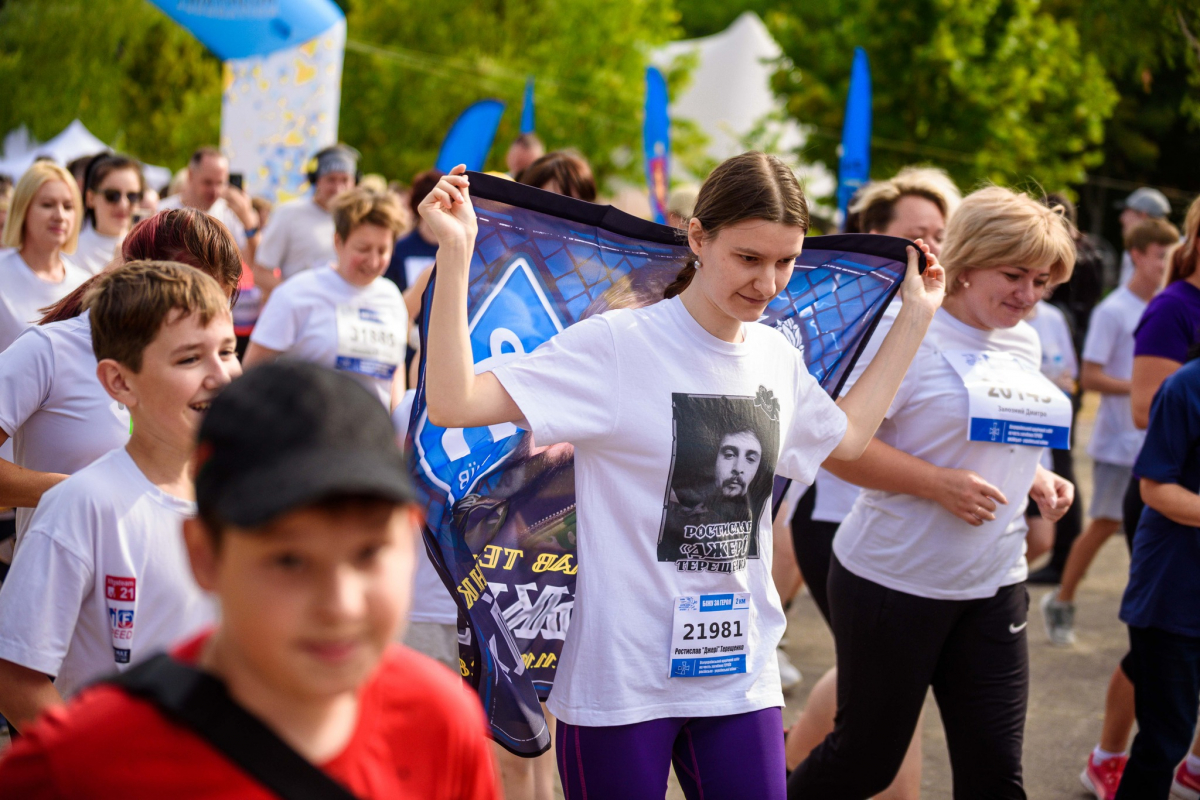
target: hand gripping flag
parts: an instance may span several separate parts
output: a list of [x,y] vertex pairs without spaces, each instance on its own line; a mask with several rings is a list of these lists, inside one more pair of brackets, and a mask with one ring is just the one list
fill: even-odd
[[[568,443],[538,448],[530,433],[508,423],[464,430],[439,428],[426,419],[424,347],[420,375],[409,428],[411,468],[427,506],[426,548],[460,610],[460,671],[479,693],[497,741],[516,754],[534,756],[549,748],[549,733],[538,702],[549,694],[572,612],[577,565],[573,449]],[[529,352],[579,320],[614,309],[657,303],[690,254],[681,232],[615,210],[476,173],[468,173],[479,229],[470,269],[468,295],[469,338],[477,373]],[[769,306],[763,322],[779,329],[804,355],[811,372],[834,397],[904,276],[907,241],[890,237],[854,234],[808,238],[789,284]],[[428,314],[421,330],[423,343],[428,333]]]

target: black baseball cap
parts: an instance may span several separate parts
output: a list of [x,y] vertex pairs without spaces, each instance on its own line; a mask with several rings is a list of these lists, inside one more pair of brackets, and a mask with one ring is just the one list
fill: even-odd
[[373,496],[399,503],[414,502],[416,496],[388,413],[377,397],[349,376],[306,362],[282,360],[253,368],[223,390],[213,402],[200,427],[195,482],[196,501],[202,517],[242,527],[258,527],[287,512],[331,497],[351,495]]

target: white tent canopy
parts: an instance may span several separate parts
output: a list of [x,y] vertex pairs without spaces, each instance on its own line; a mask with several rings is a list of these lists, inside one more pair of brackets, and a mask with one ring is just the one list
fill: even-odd
[[[694,54],[697,61],[688,86],[675,98],[670,109],[672,117],[694,121],[709,138],[708,154],[720,161],[745,150],[746,138],[758,126],[765,123],[768,136],[777,139],[777,154],[782,156],[796,152],[805,139],[802,130],[791,120],[783,121],[782,105],[771,90],[771,79],[782,51],[758,16],[749,11],[742,13],[725,31],[702,38],[672,42],[657,53],[653,61],[664,67],[679,57]],[[816,165],[807,165],[801,168],[806,175],[811,193],[818,196],[832,192],[834,181],[828,171]]]
[[[57,135],[46,142],[37,144],[23,125],[8,134],[4,140],[4,152],[0,160],[0,174],[6,174],[17,180],[38,157],[49,157],[57,163],[64,165],[77,158],[112,149],[88,130],[80,120],[76,119]],[[143,169],[147,185],[156,187],[164,185],[170,180],[171,172],[167,168],[144,164]]]

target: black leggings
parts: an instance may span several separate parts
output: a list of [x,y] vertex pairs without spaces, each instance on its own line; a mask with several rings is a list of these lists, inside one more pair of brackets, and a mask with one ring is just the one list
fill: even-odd
[[892,590],[853,574],[833,558],[828,585],[838,664],[838,708],[834,731],[801,764],[788,781],[788,797],[794,800],[868,798],[886,789],[894,780],[909,746],[929,687],[933,690],[941,712],[953,774],[953,795],[956,800],[1024,799],[1021,761],[1029,682],[1029,665],[1026,635],[1028,596],[1023,583],[1002,587],[990,598],[971,600],[935,600]]
[[817,486],[814,482],[799,500],[790,525],[797,565],[813,599],[826,622],[830,625],[830,611],[827,593],[827,585],[832,555],[833,540],[838,528],[838,523],[818,521],[812,519],[817,493]]

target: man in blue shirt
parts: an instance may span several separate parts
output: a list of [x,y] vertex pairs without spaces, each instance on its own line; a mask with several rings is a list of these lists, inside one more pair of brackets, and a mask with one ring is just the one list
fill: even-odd
[[[1164,382],[1154,401],[1145,443],[1135,466],[1146,507],[1134,538],[1130,576],[1119,616],[1129,626],[1131,645],[1130,664],[1139,729],[1117,795],[1118,800],[1166,797],[1172,786],[1172,772],[1188,752],[1197,723],[1197,705],[1200,698],[1200,493],[1200,361],[1190,361]],[[1199,760],[1190,754],[1175,779],[1185,788],[1200,787]]]

